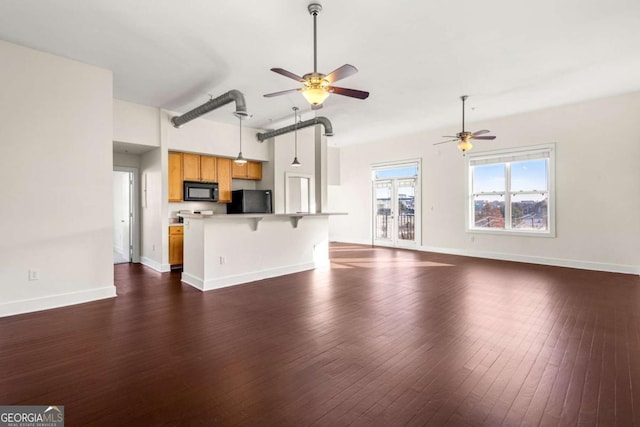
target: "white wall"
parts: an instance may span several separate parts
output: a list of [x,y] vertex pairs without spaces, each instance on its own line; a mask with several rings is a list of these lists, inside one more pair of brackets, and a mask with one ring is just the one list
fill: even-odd
[[295,138],[294,133],[288,133],[272,139],[274,145],[273,168],[273,202],[274,212],[279,213],[285,213],[285,176],[286,172],[314,175],[315,170],[314,131],[315,127],[308,127],[298,131],[298,159],[301,164],[299,167],[292,167],[291,164],[293,160],[295,151]]
[[168,265],[162,266],[168,262],[163,259],[163,249],[168,243],[167,229],[168,221],[163,220],[166,216],[164,211],[163,196],[166,200],[166,189],[163,194],[163,187],[167,185],[165,174],[161,167],[161,149],[157,148],[141,155],[140,170],[141,226],[141,262],[159,271],[168,271]]
[[140,169],[140,161],[141,157],[137,154],[124,153],[114,152],[113,155],[113,166],[118,167],[122,167],[133,168]]
[[[3,83],[0,111],[4,123],[0,128],[0,139],[3,151],[0,161],[1,201],[0,220],[6,225],[0,247],[0,316],[49,308],[115,296],[112,257],[113,230],[112,129],[112,75],[110,71],[47,54],[0,40],[0,79]],[[28,281],[29,269],[38,270],[39,280]]]
[[475,234],[465,233],[466,173],[466,160],[453,144],[432,146],[458,129],[451,128],[399,137],[364,147],[360,145],[341,148],[341,186],[331,186],[332,202],[348,212],[348,216],[331,218],[331,240],[359,243],[371,243],[371,196],[370,165],[374,163],[422,158],[422,203],[422,249],[444,252],[622,272],[640,273],[640,166],[640,92],[492,120],[468,124],[469,129],[490,129],[498,138],[494,141],[480,141],[475,144],[474,152],[556,142],[556,202],[557,238],[552,238]]
[[156,108],[132,103],[115,99],[113,101],[113,140],[123,142],[155,147],[160,147],[160,110]]
[[[164,149],[169,150],[191,152],[233,158],[237,156],[239,149],[239,123],[232,125],[214,121],[216,115],[227,114],[232,114],[234,104],[231,103],[207,114],[206,118],[202,117],[191,121],[178,128],[173,127],[170,121],[171,118],[181,114],[162,110],[161,115],[161,142]],[[250,119],[242,122],[242,149],[244,157],[250,160],[269,161],[268,152],[268,143],[260,143],[255,136],[259,130],[250,127]]]

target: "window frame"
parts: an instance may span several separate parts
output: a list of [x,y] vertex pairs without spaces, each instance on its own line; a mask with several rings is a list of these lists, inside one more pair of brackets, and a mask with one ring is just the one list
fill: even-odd
[[[555,143],[540,145],[471,153],[467,153],[466,171],[467,175],[465,229],[467,233],[528,236],[543,237],[556,237],[555,191]],[[511,228],[512,216],[511,198],[515,195],[538,194],[548,193],[547,202],[547,218],[548,226],[547,230],[541,231],[526,229]],[[547,178],[547,190],[511,191],[511,163],[526,160],[532,156],[540,156],[548,159]],[[475,228],[474,207],[475,196],[479,194],[488,195],[504,195],[504,211],[505,229],[489,228]],[[505,164],[505,191],[484,192],[474,193],[472,168],[478,161],[482,164]]]

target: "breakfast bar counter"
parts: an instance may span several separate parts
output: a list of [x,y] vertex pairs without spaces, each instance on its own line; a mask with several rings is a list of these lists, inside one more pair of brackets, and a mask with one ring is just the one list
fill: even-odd
[[292,213],[280,214],[183,215],[184,229],[184,248],[182,282],[204,291],[234,285],[326,266],[329,264],[328,243],[328,223],[330,215],[344,215],[339,213]]

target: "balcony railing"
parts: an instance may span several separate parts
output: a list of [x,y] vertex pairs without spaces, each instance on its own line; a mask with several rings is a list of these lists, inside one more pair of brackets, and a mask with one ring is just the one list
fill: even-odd
[[[415,240],[415,214],[401,214],[397,216],[397,221],[398,233],[397,238],[401,240]],[[393,225],[393,216],[388,213],[378,213],[376,216],[376,235],[377,239],[390,239],[392,238],[391,234]]]

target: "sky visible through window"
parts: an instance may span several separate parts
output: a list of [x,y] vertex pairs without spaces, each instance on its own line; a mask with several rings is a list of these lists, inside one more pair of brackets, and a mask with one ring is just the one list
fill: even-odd
[[407,177],[417,176],[417,166],[411,166],[409,167],[405,167],[386,169],[381,169],[375,170],[375,179],[385,179]]
[[[537,159],[535,160],[518,161],[511,163],[511,191],[518,191],[547,190],[547,159]],[[505,191],[505,163],[497,163],[499,164],[479,165],[474,167],[473,174],[473,192],[476,193],[498,191]]]

